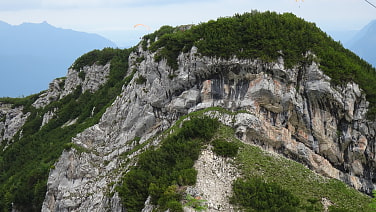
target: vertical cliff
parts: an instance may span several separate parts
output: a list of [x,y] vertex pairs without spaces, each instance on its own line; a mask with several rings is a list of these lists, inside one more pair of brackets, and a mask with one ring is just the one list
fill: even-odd
[[1,134],[0,139],[0,143],[3,143],[3,145],[7,146],[12,139],[16,134],[22,127],[25,124],[26,120],[30,114],[31,113],[27,113],[25,114],[21,111],[23,110],[22,106],[20,107],[15,107],[14,108],[12,104],[4,104],[0,103],[0,130]]
[[[225,119],[219,118],[224,124],[234,128],[237,136],[241,141],[258,145],[269,151],[273,151],[304,164],[321,175],[342,180],[360,191],[369,192],[373,189],[374,156],[373,151],[375,132],[374,123],[365,119],[368,104],[359,86],[353,83],[349,83],[343,86],[333,86],[330,82],[330,78],[323,73],[315,62],[294,68],[285,68],[282,57],[277,63],[267,63],[257,60],[243,60],[235,58],[228,60],[201,56],[194,46],[189,53],[181,54],[178,59],[179,68],[174,72],[175,76],[171,77],[172,69],[166,64],[166,60],[154,62],[154,54],[140,48],[131,54],[129,70],[138,69],[132,81],[123,89],[122,93],[107,110],[99,123],[76,136],[72,142],[81,148],[65,151],[50,174],[48,182],[48,189],[43,207],[44,211],[80,211],[84,210],[97,211],[105,210],[120,211],[121,205],[115,190],[115,186],[122,174],[126,172],[128,166],[141,149],[159,142],[157,135],[167,129],[182,115],[207,108],[220,107],[233,111],[245,111],[231,118]],[[203,176],[216,183],[209,175],[202,176],[200,171],[207,172],[206,167],[197,162],[199,167],[198,183]],[[219,199],[208,197],[211,210],[216,211],[215,203]],[[198,186],[204,189],[209,181],[203,181],[205,186]],[[143,62],[137,62],[139,58],[143,58]],[[214,191],[209,193],[214,195],[219,193]]]

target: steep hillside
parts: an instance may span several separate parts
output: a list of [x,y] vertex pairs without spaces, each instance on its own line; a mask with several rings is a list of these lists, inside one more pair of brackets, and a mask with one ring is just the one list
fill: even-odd
[[0,155],[0,209],[22,211],[156,211],[198,211],[202,210],[213,211],[372,211],[368,206],[371,199],[367,195],[374,189],[376,124],[374,120],[376,73],[371,66],[333,40],[314,25],[289,14],[251,12],[194,26],[164,27],[152,34],[145,36],[139,46],[126,50],[107,49],[89,52],[76,60],[65,77],[54,80],[47,91],[23,99],[1,98],[0,123],[2,151]]
[[0,99],[0,120],[1,142],[0,167],[1,171],[0,180],[0,208],[4,210],[9,207],[10,203],[17,205],[18,210],[25,211],[31,210],[40,211],[46,190],[46,182],[49,170],[65,148],[70,148],[69,142],[78,133],[97,123],[104,112],[120,92],[123,85],[130,80],[123,79],[126,74],[128,56],[131,50],[123,50],[105,49],[101,51],[93,51],[77,59],[76,64],[80,64],[80,61],[85,61],[87,66],[74,69],[69,69],[67,77],[54,80],[50,85],[49,90],[40,93],[23,99],[6,98]]
[[356,53],[365,60],[372,64],[374,68],[375,66],[376,68],[376,50],[375,52],[376,40],[375,36],[376,30],[376,20],[374,20],[362,29],[346,44],[352,51]]
[[0,62],[2,65],[0,69],[1,78],[0,79],[0,97],[8,96],[13,97],[17,97],[23,95],[28,95],[39,92],[46,89],[49,82],[55,78],[65,75],[67,69],[77,57],[85,53],[94,49],[101,49],[105,47],[117,47],[114,43],[98,35],[86,33],[65,29],[57,28],[45,22],[36,24],[34,23],[26,23],[15,26],[0,22]]

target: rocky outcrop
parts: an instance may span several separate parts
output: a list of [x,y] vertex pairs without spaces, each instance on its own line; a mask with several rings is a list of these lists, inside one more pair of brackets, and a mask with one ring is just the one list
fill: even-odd
[[[239,111],[235,115],[217,114],[218,118],[224,123],[235,128],[237,137],[244,142],[255,144],[305,164],[322,175],[342,180],[361,191],[368,192],[374,187],[373,183],[375,170],[375,123],[365,120],[368,104],[362,91],[355,83],[349,83],[343,87],[331,85],[330,78],[323,74],[316,63],[312,62],[292,69],[284,67],[283,59],[273,63],[267,63],[257,60],[225,59],[200,56],[194,46],[189,53],[181,54],[178,59],[179,70],[172,70],[164,59],[157,64],[154,60],[154,54],[140,48],[130,56],[129,70],[138,70],[134,78],[107,110],[98,124],[84,131],[72,140],[75,148],[65,151],[50,173],[46,197],[43,206],[43,211],[122,211],[114,186],[119,178],[126,170],[140,150],[132,151],[143,144],[158,145],[159,139],[149,139],[168,128],[182,115],[198,110],[210,107],[222,107],[232,111]],[[217,195],[218,191],[204,186],[202,191],[207,199]],[[217,200],[212,199],[211,210],[216,211]],[[216,160],[207,169],[215,169]],[[75,86],[73,81],[68,87],[66,82],[65,89]],[[147,80],[140,82],[135,79],[142,77]],[[70,75],[79,75],[71,71]]]
[[[110,62],[104,66],[94,64],[93,66],[86,66],[81,70],[77,71],[73,69],[69,69],[66,77],[53,80],[49,85],[49,89],[46,91],[41,93],[36,101],[31,105],[37,109],[43,108],[51,103],[60,99],[70,94],[74,91],[80,87],[82,93],[88,91],[93,93],[99,89],[103,85],[107,82],[110,71]],[[54,108],[43,115],[43,120],[41,126],[42,127],[55,117],[58,110],[58,108]],[[68,123],[64,126],[68,126],[74,122],[72,121],[71,123]]]
[[67,77],[65,81],[64,90],[61,95],[61,98],[71,93],[79,86],[81,86],[83,94],[85,91],[94,92],[99,89],[99,87],[105,83],[106,82],[110,72],[110,65],[109,63],[104,66],[98,65],[95,64],[91,66],[86,66],[82,68],[84,69],[79,70],[69,69],[67,75]]
[[23,114],[23,108],[21,107],[13,107],[13,105],[0,103],[0,133],[1,131],[0,138],[0,143],[5,142],[4,145],[8,145],[9,143],[25,123],[30,113]]
[[46,112],[43,116],[41,127],[42,127],[47,124],[48,124],[49,121],[56,117],[57,108],[55,108],[51,111]]
[[42,93],[39,97],[32,105],[37,109],[42,108],[54,101],[58,100],[60,98],[61,92],[62,92],[64,88],[65,78],[60,78],[53,80],[49,85],[49,89],[45,92]]
[[81,70],[78,71],[73,69],[69,69],[66,77],[53,80],[49,85],[49,89],[41,94],[37,100],[33,104],[34,107],[38,109],[46,106],[52,102],[60,99],[66,96],[71,93],[75,90],[80,86],[81,86],[82,93],[88,91],[93,93],[99,89],[102,85],[106,83],[110,72],[110,64],[107,64],[104,66],[94,64],[93,66],[86,66]]

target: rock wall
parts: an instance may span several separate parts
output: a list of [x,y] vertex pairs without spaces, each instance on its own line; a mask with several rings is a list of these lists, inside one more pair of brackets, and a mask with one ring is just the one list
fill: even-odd
[[32,105],[37,109],[42,108],[54,101],[58,100],[60,98],[61,92],[62,92],[64,88],[65,78],[57,78],[59,79],[54,79],[49,85],[49,89],[45,92],[41,93],[39,97]]
[[[154,61],[154,54],[143,51],[141,47],[130,55],[129,72],[137,70],[134,78],[107,110],[98,124],[84,131],[71,141],[82,150],[72,149],[64,152],[49,175],[46,197],[43,206],[43,211],[124,211],[114,188],[119,178],[127,169],[140,150],[133,152],[132,150],[168,128],[182,115],[201,109],[215,106],[242,112],[233,117],[220,116],[220,120],[236,129],[236,134],[243,142],[257,144],[264,148],[284,155],[305,164],[320,174],[342,180],[360,190],[366,192],[374,188],[373,181],[375,171],[375,123],[365,119],[368,104],[363,93],[356,84],[350,83],[342,87],[330,85],[330,78],[323,74],[315,62],[291,69],[285,68],[281,57],[276,63],[265,63],[255,60],[242,60],[235,58],[227,60],[199,56],[195,47],[188,53],[180,55],[178,59],[179,70],[172,70],[163,59],[159,64]],[[208,199],[217,192],[208,189],[206,194]],[[157,145],[159,140],[155,139],[148,145]],[[141,76],[145,78],[145,82],[136,81]],[[136,62],[143,58],[143,62]],[[213,205],[212,210],[217,211]]]
[[104,66],[94,64],[94,65],[90,66],[86,66],[81,70],[79,70],[69,69],[67,75],[66,82],[65,80],[64,90],[61,95],[61,98],[71,93],[80,85],[82,88],[82,94],[86,91],[94,92],[99,89],[99,87],[105,83],[106,82],[110,72],[110,63],[109,63]]
[[66,96],[76,90],[78,86],[81,86],[82,92],[83,93],[86,91],[94,92],[98,90],[101,85],[105,84],[108,78],[110,71],[110,62],[104,66],[99,65],[85,66],[82,70],[76,71],[78,70],[69,69],[66,77],[53,80],[49,85],[49,89],[45,92],[42,93],[39,97],[32,105],[36,108],[42,108],[54,101],[58,100]]
[[[0,102],[0,143],[5,145],[6,147],[13,138],[22,127],[25,123],[30,113],[23,114],[23,108],[21,107],[14,107],[13,105],[9,104],[4,104]],[[7,143],[2,143],[5,142]]]

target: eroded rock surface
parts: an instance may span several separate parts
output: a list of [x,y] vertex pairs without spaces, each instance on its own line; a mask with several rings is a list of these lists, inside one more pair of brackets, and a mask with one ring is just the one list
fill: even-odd
[[[195,198],[201,199],[206,201],[205,204],[209,212],[213,211],[238,211],[229,203],[229,199],[232,195],[232,183],[241,175],[237,169],[233,164],[232,158],[225,158],[214,154],[210,148],[209,148],[202,151],[199,157],[194,166],[198,172],[196,185],[187,189],[191,196]],[[194,211],[186,207],[185,211]]]
[[22,127],[25,123],[30,113],[23,114],[23,107],[14,107],[13,105],[0,103],[0,143],[5,142],[6,147],[13,138]]
[[110,72],[110,64],[107,64],[104,66],[93,64],[95,65],[90,66],[86,66],[81,70],[69,69],[66,77],[53,80],[50,84],[48,90],[42,93],[39,97],[32,105],[36,108],[42,108],[54,101],[58,100],[66,96],[76,90],[80,85],[82,93],[86,91],[93,92],[97,91],[102,85],[106,83]]
[[[282,57],[276,63],[266,63],[256,60],[242,60],[235,58],[228,60],[200,56],[194,46],[189,53],[179,55],[178,61],[179,70],[172,70],[164,59],[158,63],[154,61],[154,54],[143,51],[141,47],[130,56],[130,70],[137,70],[134,78],[107,110],[98,124],[86,130],[73,139],[72,143],[82,148],[81,152],[75,149],[65,151],[50,174],[46,197],[43,206],[43,211],[124,211],[114,188],[119,178],[127,169],[123,167],[127,160],[120,155],[131,153],[127,158],[134,158],[138,153],[131,150],[161,132],[167,129],[183,114],[210,107],[222,107],[232,111],[242,111],[232,116],[221,114],[219,118],[224,123],[235,128],[237,137],[244,142],[255,144],[293,159],[306,165],[316,172],[326,176],[342,180],[360,191],[369,192],[374,188],[373,184],[375,169],[375,123],[365,120],[368,104],[358,84],[350,83],[342,87],[330,85],[330,77],[323,74],[316,63],[290,69],[284,67]],[[212,196],[210,183],[202,182],[205,198],[210,199],[212,210],[218,210],[216,205],[221,197]],[[134,79],[142,77],[146,78],[145,82],[140,83]],[[158,145],[158,140],[153,140],[152,145]],[[216,161],[206,168],[212,169]],[[137,62],[137,58],[143,58],[143,62]]]

